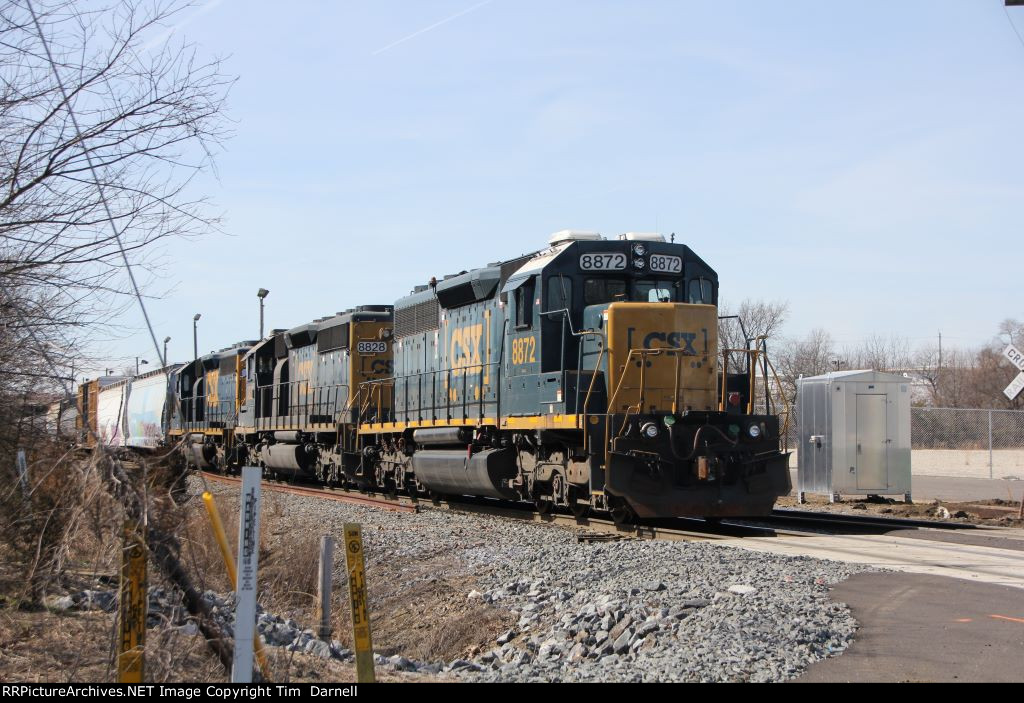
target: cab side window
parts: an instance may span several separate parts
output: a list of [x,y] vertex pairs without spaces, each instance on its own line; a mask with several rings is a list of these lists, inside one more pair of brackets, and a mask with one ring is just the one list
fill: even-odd
[[522,284],[515,290],[516,300],[516,316],[515,325],[517,330],[528,329],[533,325],[534,301],[534,283],[535,279],[531,278],[530,280]]

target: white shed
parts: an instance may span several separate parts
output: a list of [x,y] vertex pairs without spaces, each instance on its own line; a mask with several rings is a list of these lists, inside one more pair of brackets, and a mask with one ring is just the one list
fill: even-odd
[[828,494],[833,502],[843,495],[902,495],[908,503],[911,497],[910,378],[869,370],[832,373],[798,380],[797,415],[799,435],[797,492],[801,503],[806,493]]

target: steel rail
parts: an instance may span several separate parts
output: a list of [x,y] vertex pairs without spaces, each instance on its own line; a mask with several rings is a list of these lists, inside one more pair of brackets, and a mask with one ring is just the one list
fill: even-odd
[[[365,495],[325,488],[313,488],[275,482],[264,479],[263,485],[267,490],[319,498],[369,507],[404,513],[415,513],[419,511],[419,504],[407,499]],[[201,475],[207,480],[234,485],[241,485],[241,478],[202,471]]]

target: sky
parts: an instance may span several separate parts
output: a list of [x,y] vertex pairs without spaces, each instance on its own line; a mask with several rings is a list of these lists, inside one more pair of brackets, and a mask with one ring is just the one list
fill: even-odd
[[[195,42],[203,55],[223,56],[225,73],[238,76],[226,106],[234,134],[217,158],[217,170],[194,185],[223,215],[222,233],[166,246],[164,277],[151,284],[148,305],[158,339],[170,336],[169,357],[185,361],[192,356],[192,317],[197,312],[200,354],[258,336],[259,287],[267,287],[267,328],[287,328],[359,304],[392,302],[429,279],[542,248],[551,232],[567,228],[593,230],[611,237],[630,230],[673,233],[719,272],[722,300],[734,305],[746,298],[789,301],[788,336],[824,327],[841,346],[895,334],[916,346],[943,339],[943,345],[973,347],[992,340],[1002,319],[1024,317],[1021,268],[1024,203],[1024,8],[1003,8],[1003,0],[867,0],[855,3],[745,0],[521,0],[313,1],[211,0],[182,15],[173,37]],[[111,363],[154,353],[137,311],[117,321],[135,331],[107,344]]]

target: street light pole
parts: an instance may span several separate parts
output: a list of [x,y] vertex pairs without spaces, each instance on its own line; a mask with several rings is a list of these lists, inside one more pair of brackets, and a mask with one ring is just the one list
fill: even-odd
[[260,328],[259,339],[262,340],[264,335],[264,301],[270,291],[264,288],[260,288],[257,293],[257,295],[260,301],[260,323],[259,330]]
[[148,361],[144,359],[140,360],[140,357],[135,357],[136,365],[136,376],[138,376],[140,372],[140,363],[147,366]]
[[167,354],[167,344],[171,339],[170,335],[164,338],[163,355],[163,362],[165,366],[169,365]]
[[193,319],[194,325],[194,360],[198,360],[197,328],[197,323],[200,318],[202,314],[196,313]]

